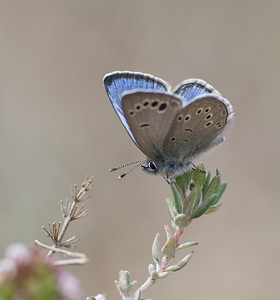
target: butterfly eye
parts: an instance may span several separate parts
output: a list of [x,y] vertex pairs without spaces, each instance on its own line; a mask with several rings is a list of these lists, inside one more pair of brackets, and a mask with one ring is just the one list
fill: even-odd
[[151,161],[152,162],[149,162],[148,166],[149,170],[153,172],[157,171],[157,168],[155,163]]

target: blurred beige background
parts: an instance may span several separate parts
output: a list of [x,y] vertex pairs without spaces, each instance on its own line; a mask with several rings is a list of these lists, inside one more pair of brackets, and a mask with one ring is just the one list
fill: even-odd
[[102,79],[106,73],[116,70],[127,70],[147,72],[169,81],[174,86],[186,78],[199,77],[209,82],[231,101],[235,111],[235,123],[225,143],[208,156],[200,158],[213,173],[217,165],[221,168],[222,176],[229,184],[223,199],[224,206],[215,214],[206,216],[192,223],[184,234],[183,241],[196,240],[200,242],[188,267],[155,284],[144,296],[156,299],[255,299],[279,299],[280,228],[278,185],[279,162],[280,58],[280,1],[138,1],[66,0],[54,1],[0,0],[0,70],[1,160],[0,257],[9,243],[21,241],[31,246],[34,240],[48,241],[41,231],[41,226],[61,219],[58,203],[60,199],[71,198],[70,189],[74,183],[80,184],[87,174],[94,174],[94,188],[86,205],[89,210],[87,218],[72,225],[67,235],[76,234],[81,238],[77,251],[86,252],[90,259],[88,266],[70,268],[81,279],[84,295],[95,295],[100,292],[106,293],[108,299],[120,299],[114,283],[120,269],[128,269],[140,285],[147,276],[147,265],[152,262],[151,245],[157,231],[164,235],[163,224],[170,224],[164,198],[171,196],[169,187],[162,178],[145,175],[139,168],[120,182],[117,173],[108,173],[108,168],[143,158],[142,153],[134,146],[113,110],[104,90]]

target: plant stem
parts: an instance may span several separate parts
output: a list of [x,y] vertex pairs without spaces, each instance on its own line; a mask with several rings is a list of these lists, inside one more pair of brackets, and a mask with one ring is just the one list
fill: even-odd
[[[145,282],[138,288],[137,292],[141,291],[140,292],[141,294],[150,287],[155,284],[158,279],[159,278],[154,278],[150,276],[149,276]],[[159,274],[165,271],[167,267],[168,263],[171,259],[173,257],[164,255],[160,263],[157,267],[156,272]],[[174,235],[176,244],[176,248],[178,247],[180,240],[184,231],[184,228],[176,228]]]

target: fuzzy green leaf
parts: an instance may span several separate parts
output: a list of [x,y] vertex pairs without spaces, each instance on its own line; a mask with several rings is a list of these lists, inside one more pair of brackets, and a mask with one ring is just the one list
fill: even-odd
[[160,272],[162,273],[158,273],[158,278],[160,279],[164,278],[168,276],[168,272]]
[[159,258],[160,252],[160,235],[161,234],[157,233],[153,242],[152,248],[152,252],[153,260],[157,263],[161,262],[160,261],[160,256]]
[[[206,214],[214,213],[215,212],[219,209],[222,204],[223,203],[219,203],[214,205],[213,205],[210,207],[208,209],[205,213]],[[216,202],[216,201],[217,200],[213,201]]]
[[173,235],[169,226],[167,225],[164,226],[165,229],[167,240],[173,236]]
[[211,205],[214,205],[218,203],[225,190],[227,186],[227,183],[226,182],[222,182],[220,185],[220,186],[217,193],[217,197],[213,204]]
[[162,252],[165,256],[169,256],[173,257],[175,256],[175,252],[176,248],[175,237],[170,237],[172,238],[169,238],[163,247],[161,251],[162,251]]
[[183,199],[184,201],[183,195],[178,186],[175,182],[171,182],[171,188],[173,196],[174,202],[174,203],[176,210],[177,214],[182,213],[182,207]]
[[191,192],[187,198],[184,204],[183,209],[183,213],[188,217],[192,214],[196,207],[199,203],[201,195],[201,190],[199,186],[196,186]]
[[203,199],[208,199],[213,193],[217,193],[220,187],[221,181],[220,176],[215,176],[211,181],[204,195]]
[[187,218],[186,215],[182,214],[179,214],[175,217],[174,222],[179,228],[187,227],[189,223]]
[[191,180],[193,170],[191,168],[190,171],[187,172],[182,175],[176,177],[176,182],[180,190],[184,192],[183,193],[188,190],[189,185]]
[[121,270],[119,273],[119,281],[115,281],[117,287],[121,294],[122,293],[129,293],[130,290],[134,287],[137,282],[136,281],[130,282],[130,276],[129,272],[125,270]]
[[183,268],[189,261],[193,253],[193,251],[189,253],[181,260],[181,261],[174,265],[170,266],[166,269],[166,271],[170,271],[174,272],[179,270]]
[[216,168],[216,176],[220,176],[221,175],[219,170],[220,169]]
[[213,203],[216,199],[217,195],[218,194],[214,193],[213,194],[212,193],[210,197],[209,195],[209,198],[204,201],[199,208],[195,210],[195,211],[191,216],[191,218],[197,218],[204,214]]
[[195,169],[194,170],[192,175],[192,179],[195,185],[202,186],[205,182],[206,178],[206,174],[204,165],[202,164],[201,164]]
[[177,250],[182,249],[189,247],[198,245],[198,242],[194,241],[190,241],[192,242],[188,242],[181,244],[176,248]]
[[210,180],[211,176],[211,172],[209,171],[206,178],[205,183],[203,185],[202,190],[202,194],[205,195],[205,193],[209,185]]
[[167,206],[171,219],[174,220],[175,216],[176,218],[177,212],[173,199],[167,198],[166,201]]
[[153,264],[149,264],[148,269],[149,275],[153,278],[158,278],[158,273],[157,273],[154,265]]

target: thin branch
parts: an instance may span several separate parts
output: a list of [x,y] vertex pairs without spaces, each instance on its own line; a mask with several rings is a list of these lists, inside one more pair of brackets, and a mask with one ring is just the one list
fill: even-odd
[[44,244],[36,242],[35,244],[42,247],[43,244],[44,248],[49,250],[47,256],[48,258],[54,255],[60,247],[73,248],[75,243],[76,243],[80,240],[74,236],[63,242],[63,239],[71,221],[86,217],[88,210],[84,210],[85,205],[83,204],[78,208],[78,203],[86,199],[84,198],[84,194],[92,188],[93,184],[93,177],[88,175],[82,184],[80,190],[75,184],[72,193],[72,197],[74,199],[70,202],[67,198],[64,203],[61,199],[59,203],[64,221],[63,223],[59,222],[58,225],[55,221],[52,225],[48,224],[50,229],[46,229],[44,226],[42,227],[48,237],[52,238],[53,246],[48,246]]
[[57,260],[53,262],[53,264],[58,265],[83,265],[87,263],[88,261],[88,259],[86,255],[82,253],[77,252],[73,252],[66,250],[54,247],[55,246],[52,247],[44,244],[37,240],[36,241],[35,239],[34,244],[42,248],[55,252],[60,253],[69,257],[71,257],[71,259],[68,258],[63,260]]

